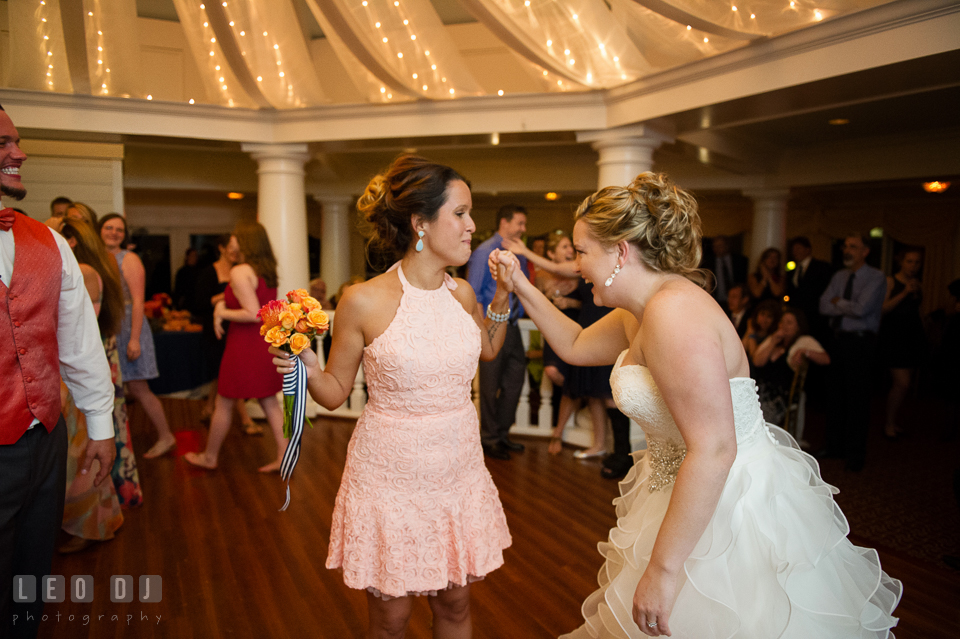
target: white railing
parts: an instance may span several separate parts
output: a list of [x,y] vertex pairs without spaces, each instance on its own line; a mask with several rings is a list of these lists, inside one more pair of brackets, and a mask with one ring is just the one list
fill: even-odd
[[[533,424],[530,400],[530,375],[524,375],[523,387],[516,413],[515,423],[511,430],[511,434],[544,437],[549,437],[552,431],[553,413],[551,400],[554,390],[552,382],[544,374],[540,386],[540,403],[537,415],[537,424]],[[359,417],[366,403],[367,398],[363,366],[360,365],[350,396],[344,404],[333,410],[327,410],[309,398],[306,409],[307,417],[324,416],[354,418]],[[588,410],[584,408],[570,418],[564,431],[563,441],[577,446],[589,447],[594,439]],[[538,330],[530,319],[520,319],[519,325],[525,351],[530,351],[531,333]],[[631,422],[631,443],[633,449],[645,447],[644,435],[635,422]],[[252,418],[263,419],[264,415],[257,401],[251,399],[248,403],[248,411]],[[473,381],[473,400],[479,412],[479,374]],[[326,366],[321,340],[316,341],[316,352],[322,366]],[[333,330],[335,311],[327,311]]]

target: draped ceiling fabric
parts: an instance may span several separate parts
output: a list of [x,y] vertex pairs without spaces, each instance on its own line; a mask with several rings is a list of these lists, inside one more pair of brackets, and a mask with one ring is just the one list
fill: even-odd
[[557,77],[559,87],[565,80],[590,89],[610,88],[636,79],[655,70],[647,62],[602,0],[460,0],[466,9],[510,47]]
[[8,0],[10,24],[10,45],[17,63],[11,66],[11,86],[25,89],[124,97],[147,97],[142,94],[139,44],[136,39],[137,27],[136,4],[127,0]]
[[457,49],[429,0],[306,0],[314,15],[321,15],[324,33],[337,33],[336,37],[350,49],[350,56],[344,61],[342,47],[335,47],[335,52],[349,69],[353,59],[359,60],[370,73],[362,77],[357,88],[370,95],[370,75],[378,81],[373,83],[373,101],[391,101],[389,95],[394,93],[431,99],[444,99],[483,94],[482,89],[468,71]]
[[[448,0],[459,3],[523,62],[542,92],[604,89],[626,84],[649,75],[826,20],[889,2],[882,0]],[[315,67],[292,0],[173,0],[188,46],[197,65],[206,93],[200,101],[228,106],[267,109],[291,109],[327,103],[323,70]],[[430,0],[304,0],[351,80],[368,103],[416,100],[446,100],[486,94],[472,75]],[[124,97],[148,97],[142,86],[137,37],[136,0],[8,0],[11,50],[17,63],[10,66],[10,86],[27,89]]]
[[281,109],[311,106],[327,102],[290,0],[231,0],[227,2],[215,0],[173,0],[188,43],[202,77],[209,101],[223,105]]

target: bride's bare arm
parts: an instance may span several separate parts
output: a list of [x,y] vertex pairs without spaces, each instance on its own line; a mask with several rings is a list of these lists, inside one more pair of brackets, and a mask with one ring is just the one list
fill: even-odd
[[[309,391],[314,400],[329,410],[334,410],[346,400],[352,389],[361,360],[365,341],[363,331],[363,319],[377,312],[375,300],[371,299],[374,289],[359,285],[348,287],[337,307],[329,360],[326,369],[321,368],[315,353],[308,347],[299,356],[307,368]],[[276,356],[273,361],[280,373],[284,374],[294,369],[293,356],[272,347],[269,351]]]
[[[558,356],[567,363],[579,366],[592,366],[613,364],[621,352],[630,345],[625,326],[633,320],[627,311],[618,308],[585,329],[562,313],[547,297],[525,278],[519,268],[515,268],[506,288],[517,294],[527,314],[535,323]],[[510,265],[516,263],[516,258],[511,252],[495,251],[491,254],[490,265]]]
[[531,251],[522,241],[505,239],[502,243],[505,249],[515,253],[524,257],[535,265],[537,269],[541,269],[556,275],[563,277],[574,278],[579,276],[575,262],[571,261],[567,262],[559,263],[554,262]]
[[653,549],[650,562],[637,587],[634,600],[634,613],[639,623],[655,620],[661,633],[669,632],[669,616],[676,593],[676,583],[679,572],[706,528],[715,510],[737,451],[730,383],[719,331],[708,321],[704,321],[706,304],[681,291],[666,290],[655,296],[645,309],[640,338],[647,366],[686,444],[687,452],[676,479],[670,502]]

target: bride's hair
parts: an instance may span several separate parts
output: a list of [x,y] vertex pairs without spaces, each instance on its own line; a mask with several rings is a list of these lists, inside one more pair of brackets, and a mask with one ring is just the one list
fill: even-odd
[[397,257],[403,256],[411,245],[414,236],[411,218],[416,215],[428,222],[435,221],[441,206],[446,202],[448,184],[455,180],[463,181],[469,189],[470,183],[452,168],[436,163],[415,155],[401,155],[384,171],[373,178],[358,201],[357,208],[360,215],[360,229],[370,242],[369,246]]
[[701,286],[706,286],[709,277],[698,267],[701,259],[701,224],[696,201],[691,194],[675,185],[665,174],[647,172],[639,174],[628,187],[606,187],[585,199],[577,210],[575,219],[584,222],[594,237],[602,244],[609,247],[625,240],[637,247],[641,259],[645,265],[655,272],[680,274]]

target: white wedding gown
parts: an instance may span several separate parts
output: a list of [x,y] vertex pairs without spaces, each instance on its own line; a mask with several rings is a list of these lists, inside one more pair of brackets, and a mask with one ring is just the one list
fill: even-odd
[[[678,581],[678,595],[668,622],[674,639],[818,639],[891,637],[897,619],[891,615],[902,594],[902,585],[881,570],[876,550],[855,547],[846,537],[850,527],[831,495],[839,491],[822,481],[816,461],[801,450],[784,430],[764,423],[754,381],[747,377],[730,379],[738,450],[713,516],[684,566]],[[646,366],[622,366],[622,353],[611,375],[613,394],[619,409],[639,423],[646,434],[649,449],[635,453],[636,463],[620,485],[621,496],[615,500],[618,523],[598,549],[606,560],[599,573],[599,587],[583,604],[584,625],[565,637],[577,639],[644,637],[632,618],[633,594],[646,566],[670,500],[676,474],[685,453],[684,442]]]

